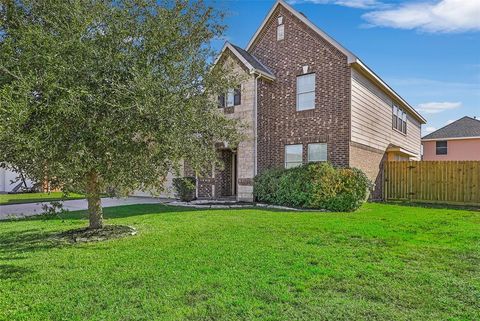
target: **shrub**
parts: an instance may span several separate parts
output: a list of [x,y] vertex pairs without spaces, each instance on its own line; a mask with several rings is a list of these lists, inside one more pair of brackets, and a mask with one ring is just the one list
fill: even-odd
[[290,169],[270,169],[265,171],[254,179],[254,195],[257,201],[278,205],[306,208],[324,209],[334,211],[353,211],[359,208],[364,201],[366,201],[371,183],[363,172],[359,169],[341,168],[336,169],[330,163],[313,163]]
[[286,206],[299,207],[304,207],[308,204],[309,196],[311,193],[312,186],[308,176],[308,172],[301,167],[297,167],[286,171],[282,171],[282,173],[279,178],[279,182],[278,189],[276,194],[277,198],[277,202]]
[[196,181],[195,177],[183,177],[179,178],[174,178],[173,181],[173,185],[175,193],[176,196],[182,201],[187,201],[187,202],[191,201],[195,199],[195,189]]
[[279,188],[279,184],[280,178],[284,170],[280,169],[273,168],[265,171],[261,175],[257,175],[254,179],[254,193],[259,200],[260,198],[262,202],[269,203],[275,203],[277,198],[276,194]]

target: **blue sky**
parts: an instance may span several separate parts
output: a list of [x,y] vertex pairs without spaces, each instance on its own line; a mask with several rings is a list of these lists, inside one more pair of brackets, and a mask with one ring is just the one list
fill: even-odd
[[[407,1],[353,0],[293,0],[289,1],[297,10],[302,12],[315,24],[355,54],[379,75],[426,118],[428,122],[423,128],[424,134],[439,128],[452,121],[467,115],[480,117],[480,0],[429,0]],[[225,39],[244,48],[275,2],[271,0],[231,0],[213,2],[214,6],[228,12],[225,22],[228,26]],[[220,48],[223,43],[219,41],[216,46]]]

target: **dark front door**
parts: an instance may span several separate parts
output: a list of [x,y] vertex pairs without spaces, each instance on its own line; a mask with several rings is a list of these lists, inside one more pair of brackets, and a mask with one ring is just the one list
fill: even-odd
[[216,179],[216,191],[217,189],[216,197],[228,197],[235,196],[237,192],[236,184],[237,170],[237,157],[236,153],[229,150],[220,150],[220,158],[223,164],[223,168],[217,172]]

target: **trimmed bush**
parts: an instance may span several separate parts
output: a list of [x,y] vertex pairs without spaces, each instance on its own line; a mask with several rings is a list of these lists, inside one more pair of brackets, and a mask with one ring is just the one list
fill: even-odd
[[366,201],[371,184],[367,177],[361,170],[354,168],[334,168],[330,163],[312,163],[305,165],[289,169],[270,169],[265,171],[254,179],[254,195],[257,201],[271,204],[301,208],[322,209],[333,211],[354,211],[360,207],[362,203]]
[[174,178],[173,181],[173,185],[176,197],[178,197],[181,201],[185,201],[187,202],[191,201],[195,199],[195,195],[196,181],[195,177],[183,177],[179,178]]

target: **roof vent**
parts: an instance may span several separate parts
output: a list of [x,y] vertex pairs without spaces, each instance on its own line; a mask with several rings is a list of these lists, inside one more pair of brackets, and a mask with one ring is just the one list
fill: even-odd
[[308,17],[302,12],[299,12],[300,14],[306,18]]

